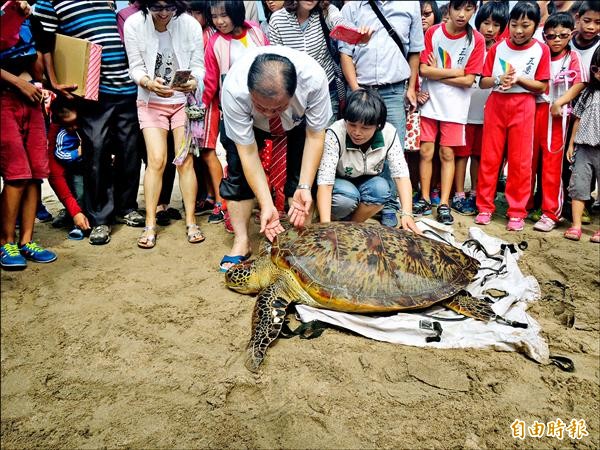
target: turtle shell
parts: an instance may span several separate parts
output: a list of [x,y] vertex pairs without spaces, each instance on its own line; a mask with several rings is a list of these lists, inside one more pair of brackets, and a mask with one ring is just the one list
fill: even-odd
[[340,222],[312,225],[302,229],[291,229],[277,238],[271,250],[272,261],[280,268],[291,272],[305,291],[324,308],[350,312],[380,312],[424,308],[452,296],[468,285],[478,271],[479,262],[455,247],[404,231],[375,224]]

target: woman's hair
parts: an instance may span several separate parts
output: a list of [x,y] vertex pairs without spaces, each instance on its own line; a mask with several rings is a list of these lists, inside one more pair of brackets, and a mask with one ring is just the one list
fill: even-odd
[[475,20],[476,29],[478,30],[483,22],[489,18],[501,25],[498,35],[502,33],[505,29],[508,22],[509,12],[508,4],[504,2],[499,2],[491,1],[482,5],[478,11]]
[[191,0],[187,2],[190,9],[188,10],[201,13],[204,17],[208,24],[208,19],[210,15],[210,2],[202,0]]
[[[175,15],[176,17],[182,14],[187,12],[188,6],[185,1],[181,0],[161,0],[170,5],[175,5],[177,8]],[[146,17],[149,11],[149,7],[150,7],[158,3],[159,0],[140,0],[139,3],[140,9]]]
[[580,101],[585,105],[588,100],[589,96],[600,90],[600,82],[591,71],[591,66],[593,65],[600,68],[600,46],[598,46],[594,52],[591,59],[590,66],[589,76],[589,80],[584,90],[581,95]]
[[[311,14],[322,12],[324,16],[326,16],[329,8],[330,2],[329,0],[319,0],[316,6],[311,10]],[[289,13],[293,13],[295,14],[298,8],[298,0],[284,0],[284,7]]]
[[[449,9],[453,9],[457,10],[464,6],[472,5],[477,10],[477,0],[450,0],[448,4]],[[471,25],[467,21],[466,27],[467,37],[467,41],[469,45],[472,42],[473,36],[473,30]]]
[[376,125],[380,131],[385,125],[387,117],[387,108],[382,98],[376,90],[360,88],[349,94],[343,116],[345,121],[361,123],[365,125]]
[[434,18],[434,25],[440,23],[442,18],[442,15],[438,6],[436,0],[420,0],[420,5],[421,13],[427,4],[428,5],[430,6],[432,10]]
[[516,4],[510,12],[510,20],[518,20],[524,17],[528,19],[533,21],[537,30],[537,28],[541,19],[541,12],[539,7],[536,2],[521,0]]
[[212,15],[211,10],[214,8],[223,8],[232,21],[234,28],[243,27],[245,19],[245,13],[246,13],[244,4],[242,0],[211,0],[209,4],[207,20],[210,26],[216,28],[212,20]]

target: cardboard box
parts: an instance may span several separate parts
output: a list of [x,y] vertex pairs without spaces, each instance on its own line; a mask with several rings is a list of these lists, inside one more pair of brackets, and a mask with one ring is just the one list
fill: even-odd
[[57,34],[55,48],[53,54],[54,68],[58,83],[71,85],[75,84],[79,87],[73,93],[86,99],[93,100],[98,100],[102,46],[83,39]]

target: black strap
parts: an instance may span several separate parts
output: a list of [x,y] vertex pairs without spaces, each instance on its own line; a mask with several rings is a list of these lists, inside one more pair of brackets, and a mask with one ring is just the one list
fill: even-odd
[[377,6],[374,0],[369,0],[368,2],[371,7],[378,18],[390,36],[398,46],[403,56],[405,56],[404,46],[398,35],[394,29],[384,16],[381,11]]

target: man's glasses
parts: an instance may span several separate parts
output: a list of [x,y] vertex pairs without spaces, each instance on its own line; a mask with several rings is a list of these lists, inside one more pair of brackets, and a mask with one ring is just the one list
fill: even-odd
[[597,74],[599,69],[600,68],[596,65],[592,65],[590,66],[590,70],[593,74]]
[[167,5],[163,6],[159,5],[154,5],[149,7],[149,11],[157,13],[163,11],[170,12],[174,12],[177,10],[177,6],[173,5]]
[[567,39],[571,37],[571,33],[564,33],[558,34],[551,33],[547,34],[544,34],[545,39],[548,41],[552,41],[558,38],[562,40]]

